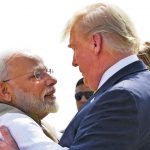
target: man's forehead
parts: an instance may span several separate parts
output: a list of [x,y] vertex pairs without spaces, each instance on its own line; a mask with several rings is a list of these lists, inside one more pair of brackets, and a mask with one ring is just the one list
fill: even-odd
[[71,48],[72,46],[72,40],[71,35],[70,35],[68,47]]
[[70,48],[74,48],[75,46],[74,42],[75,38],[74,40],[74,35],[72,34],[70,34],[70,37],[68,47]]
[[45,68],[45,66],[42,60],[37,57],[33,57],[21,56],[22,55],[14,57],[10,62],[9,60],[9,63],[7,65],[10,70],[13,70],[18,72],[19,70],[19,72],[23,71],[23,72],[35,70],[37,68]]
[[16,55],[12,57],[10,61],[9,59],[9,63],[12,62],[13,63],[18,62],[22,63],[27,62],[42,62],[42,59],[36,56],[28,55]]

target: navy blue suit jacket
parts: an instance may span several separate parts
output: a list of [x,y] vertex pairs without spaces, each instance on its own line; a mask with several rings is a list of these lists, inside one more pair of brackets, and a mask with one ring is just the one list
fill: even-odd
[[147,69],[143,62],[137,61],[123,68],[115,74],[91,97],[89,102],[78,112],[68,126],[63,135],[61,139],[59,144],[66,147],[69,147],[70,150],[150,150],[150,73]]

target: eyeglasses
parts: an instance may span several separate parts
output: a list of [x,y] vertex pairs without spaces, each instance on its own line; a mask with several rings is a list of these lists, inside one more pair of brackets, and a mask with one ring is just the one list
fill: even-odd
[[33,73],[34,76],[36,80],[40,80],[43,79],[43,76],[44,78],[45,74],[49,74],[49,75],[53,73],[54,72],[53,69],[37,69],[35,70],[33,71],[35,72],[30,72],[22,75],[16,76],[16,77],[5,80],[1,81],[4,82],[9,82],[11,80],[24,76],[28,74]]
[[80,101],[83,95],[84,96],[85,96],[86,99],[89,99],[93,94],[93,92],[91,91],[87,91],[83,92],[79,92],[75,94],[75,97],[76,101]]

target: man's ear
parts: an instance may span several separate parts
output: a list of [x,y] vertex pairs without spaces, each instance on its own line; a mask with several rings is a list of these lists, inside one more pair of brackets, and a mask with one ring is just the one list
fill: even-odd
[[98,34],[94,34],[93,37],[93,42],[94,52],[97,54],[99,54],[101,50],[102,44],[102,39],[101,35],[97,33]]
[[0,98],[2,102],[10,102],[11,100],[11,94],[9,90],[9,88],[7,84],[8,83],[0,82]]

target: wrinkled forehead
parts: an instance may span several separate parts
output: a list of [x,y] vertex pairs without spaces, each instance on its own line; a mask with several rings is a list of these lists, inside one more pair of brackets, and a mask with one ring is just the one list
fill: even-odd
[[16,54],[18,55],[14,55],[7,60],[7,69],[8,73],[9,73],[13,75],[17,74],[21,74],[34,71],[35,69],[40,68],[45,68],[45,66],[41,58],[37,56],[28,55],[22,54]]

